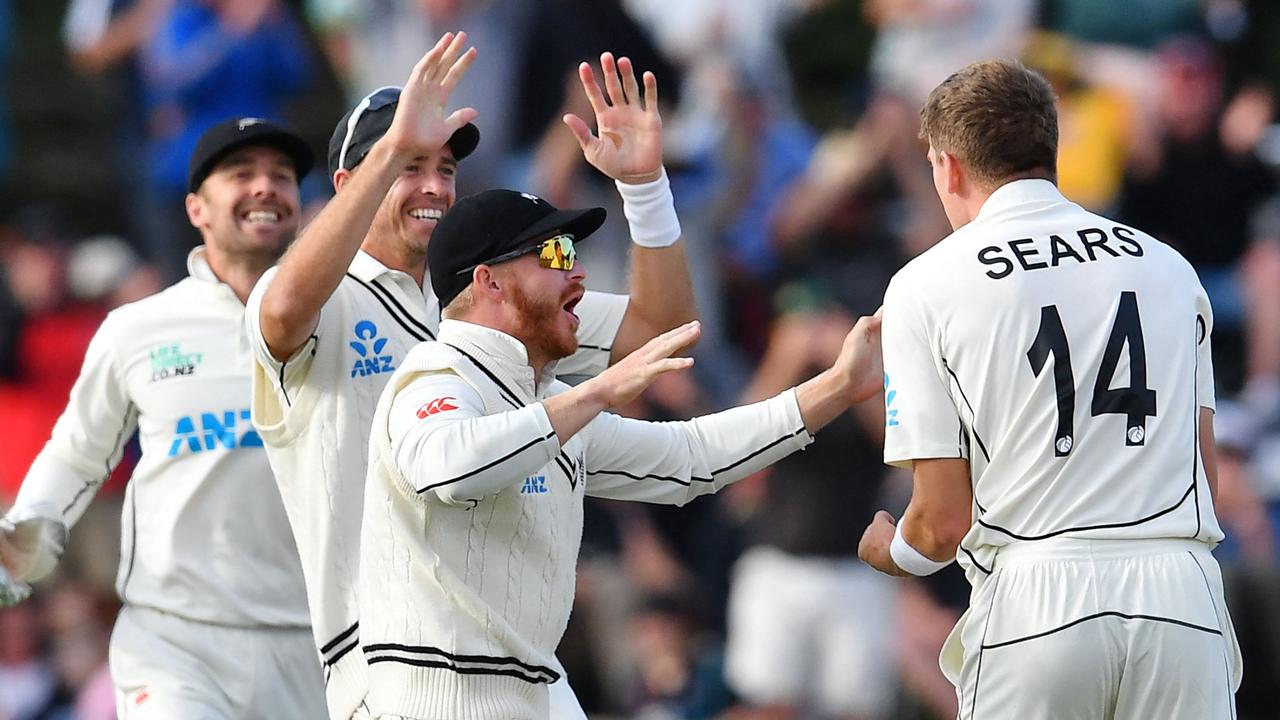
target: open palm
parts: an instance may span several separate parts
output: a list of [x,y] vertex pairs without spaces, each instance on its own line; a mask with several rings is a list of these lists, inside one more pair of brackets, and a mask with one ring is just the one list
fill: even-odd
[[612,53],[605,53],[600,57],[605,91],[600,88],[590,64],[582,63],[579,67],[579,76],[585,93],[594,112],[598,135],[577,115],[567,114],[563,120],[576,137],[588,162],[611,178],[627,183],[641,183],[658,179],[662,165],[662,123],[657,107],[657,82],[652,72],[645,72],[643,76],[644,88],[642,93],[629,58],[623,57],[615,61]]

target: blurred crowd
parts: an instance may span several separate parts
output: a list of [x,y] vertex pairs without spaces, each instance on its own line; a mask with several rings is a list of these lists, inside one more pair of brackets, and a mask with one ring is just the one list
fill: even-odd
[[[658,74],[669,168],[705,329],[691,373],[664,376],[627,412],[641,418],[675,419],[769,396],[829,365],[857,315],[874,312],[895,269],[949,232],[917,134],[917,112],[930,88],[970,60],[1015,56],[1047,76],[1060,98],[1060,184],[1067,198],[1136,226],[1177,247],[1196,267],[1213,303],[1221,474],[1218,509],[1229,539],[1217,550],[1247,667],[1239,699],[1240,718],[1280,718],[1280,129],[1274,108],[1280,75],[1280,5],[1266,0],[141,0],[69,0],[56,18],[41,0],[0,0],[0,509],[7,507],[65,403],[90,337],[107,312],[181,278],[195,236],[183,211],[186,163],[200,132],[233,114],[269,117],[291,123],[320,150],[343,108],[376,86],[400,83],[433,37],[464,28],[481,54],[452,100],[478,109],[482,141],[459,180],[459,195],[499,185],[538,193],[560,206],[606,205],[610,220],[584,253],[594,288],[625,292],[628,239],[615,195],[587,165],[559,117],[585,101],[571,86],[575,64],[609,49]],[[560,657],[592,717],[681,720],[950,718],[955,715],[955,693],[937,669],[937,650],[967,602],[967,584],[954,568],[924,580],[892,581],[857,562],[857,540],[876,509],[902,510],[911,480],[881,464],[884,400],[878,397],[824,429],[813,446],[721,494],[676,509],[588,500],[577,601]],[[121,498],[136,447],[77,527],[59,574],[24,605],[0,612],[0,720],[115,717],[105,655],[112,621]],[[51,164],[87,122],[105,139],[67,165]],[[33,132],[31,118],[53,105],[94,116]],[[304,184],[304,199],[314,212],[331,195],[328,180],[315,172]]]

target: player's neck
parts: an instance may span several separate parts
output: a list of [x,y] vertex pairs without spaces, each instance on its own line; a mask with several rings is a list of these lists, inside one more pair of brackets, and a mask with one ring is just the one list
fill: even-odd
[[277,261],[278,257],[268,254],[226,253],[212,244],[206,243],[206,259],[213,274],[223,283],[230,287],[241,303],[245,303],[257,282],[268,269]]
[[413,278],[419,287],[424,287],[426,272],[426,257],[425,252],[411,252],[401,247],[375,241],[372,236],[367,236],[360,249],[390,269],[403,272]]

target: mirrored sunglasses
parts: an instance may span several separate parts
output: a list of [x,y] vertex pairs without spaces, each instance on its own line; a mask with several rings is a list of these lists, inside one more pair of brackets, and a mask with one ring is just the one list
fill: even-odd
[[560,234],[547,239],[538,244],[510,251],[460,270],[455,274],[460,275],[469,273],[480,265],[492,265],[519,257],[523,255],[536,252],[538,256],[539,264],[544,268],[569,271],[574,267],[576,260],[576,251],[574,246],[572,234]]

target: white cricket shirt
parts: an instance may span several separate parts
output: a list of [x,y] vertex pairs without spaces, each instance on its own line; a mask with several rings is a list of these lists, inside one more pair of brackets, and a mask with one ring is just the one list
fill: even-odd
[[409,354],[382,394],[373,424],[360,571],[361,642],[369,665],[371,715],[476,720],[547,717],[547,686],[561,678],[554,655],[572,610],[585,495],[681,505],[698,496],[716,491],[811,443],[793,390],[761,402],[682,422],[644,422],[602,412],[561,446],[541,401],[569,387],[552,379],[550,365],[537,386],[523,345],[515,338],[482,325],[445,320],[437,342],[419,345]]
[[67,407],[26,476],[11,516],[20,517],[46,502],[61,510],[61,521],[74,525],[121,456],[121,449],[136,427],[143,452],[126,489],[117,591],[124,603],[149,607],[191,620],[243,627],[308,627],[310,623],[297,551],[261,441],[249,419],[250,376],[254,363],[244,325],[244,308],[230,287],[217,280],[204,258],[204,248],[196,248],[188,259],[191,276],[157,294],[111,311],[93,338]]
[[[408,274],[388,268],[362,250],[355,256],[346,276],[323,307],[316,329],[308,342],[283,364],[272,358],[260,331],[261,298],[275,275],[274,268],[262,277],[249,300],[246,317],[257,363],[253,381],[253,420],[267,447],[302,560],[314,633],[326,670],[330,717],[348,719],[367,693],[365,659],[357,649],[360,638],[356,593],[369,435],[376,403],[387,381],[417,343],[434,339],[439,322],[439,302],[429,287],[424,291]],[[578,306],[580,351],[561,365],[566,373],[596,374],[607,367],[611,346],[627,306],[627,297],[588,292]]]
[[886,462],[908,466],[915,459],[965,457],[971,464],[974,526],[961,544],[960,559],[970,573],[988,571],[995,547],[1062,536],[1085,538],[1194,538],[1212,543],[1221,539],[1199,453],[1198,409],[1215,407],[1209,336],[1213,323],[1209,301],[1191,266],[1175,250],[1140,231],[1088,212],[1065,199],[1048,180],[1022,180],[1002,186],[986,202],[975,219],[908,264],[892,280],[884,301],[883,350],[886,375]]

